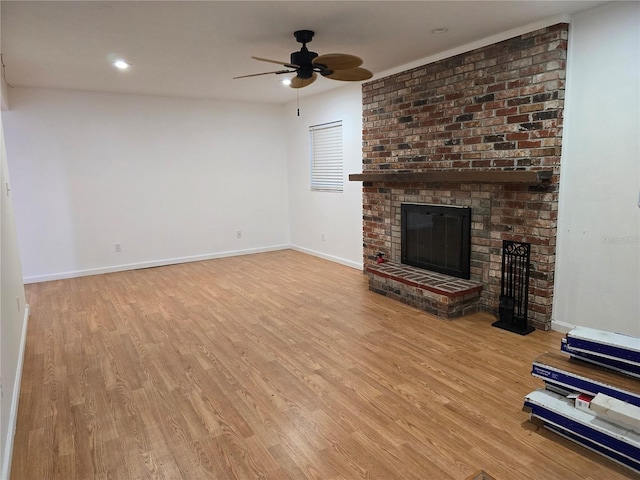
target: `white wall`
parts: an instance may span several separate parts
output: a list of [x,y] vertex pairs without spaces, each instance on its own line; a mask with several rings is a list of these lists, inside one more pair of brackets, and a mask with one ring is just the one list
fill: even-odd
[[3,130],[0,122],[0,266],[0,355],[2,394],[0,398],[0,478],[8,479],[15,424],[16,420],[25,342],[28,313],[22,281],[22,274],[17,242],[12,200],[13,190],[8,174]]
[[[293,248],[356,268],[362,269],[362,182],[348,182],[348,174],[362,172],[362,101],[361,84],[344,84],[346,85],[327,93],[300,99],[300,117],[297,117],[297,103],[289,103],[285,109],[285,120],[287,128],[287,145],[290,237]],[[343,131],[344,189],[343,193],[310,191],[309,126],[330,122],[342,120]]]
[[556,278],[553,311],[553,327],[562,330],[574,324],[640,336],[640,157],[640,2],[617,2],[574,15],[570,28],[566,108],[561,171]]
[[[14,182],[16,217],[26,283],[163,263],[282,248],[289,244],[285,145],[281,106],[131,95],[121,95],[42,89],[16,89],[11,90],[11,111],[5,114],[7,153]],[[121,253],[115,253],[115,243],[121,243]]]

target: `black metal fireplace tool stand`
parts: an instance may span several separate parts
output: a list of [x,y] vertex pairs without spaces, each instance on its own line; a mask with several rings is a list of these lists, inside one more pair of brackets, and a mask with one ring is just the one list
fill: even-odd
[[502,261],[501,290],[499,309],[499,320],[493,323],[493,326],[523,335],[533,332],[535,328],[528,325],[527,319],[530,264],[530,244],[503,240]]

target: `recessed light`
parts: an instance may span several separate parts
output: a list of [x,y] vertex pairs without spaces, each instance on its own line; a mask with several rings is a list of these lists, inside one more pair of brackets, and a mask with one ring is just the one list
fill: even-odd
[[442,34],[447,32],[449,30],[446,28],[436,28],[431,31],[431,33],[436,34]]
[[125,70],[129,68],[130,66],[130,64],[123,60],[118,60],[112,63],[117,68],[121,70]]

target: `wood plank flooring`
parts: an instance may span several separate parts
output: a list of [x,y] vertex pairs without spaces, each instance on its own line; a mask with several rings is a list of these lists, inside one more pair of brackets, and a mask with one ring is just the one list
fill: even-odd
[[273,479],[416,479],[459,480],[482,469],[498,480],[634,479],[632,472],[544,430],[536,430],[521,410],[524,395],[543,384],[530,376],[531,361],[544,351],[559,351],[561,334],[536,332],[524,337],[491,327],[492,316],[479,314],[447,322],[368,291],[366,279],[359,271],[291,250],[27,285],[31,311],[10,480],[81,479]]

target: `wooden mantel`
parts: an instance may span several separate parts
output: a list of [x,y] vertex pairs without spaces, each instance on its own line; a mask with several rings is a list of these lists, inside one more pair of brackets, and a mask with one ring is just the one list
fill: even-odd
[[535,184],[548,183],[551,179],[553,172],[549,170],[525,171],[445,171],[423,172],[401,172],[367,173],[349,174],[349,181],[377,182],[396,183],[438,183],[442,182],[467,183],[508,183]]

